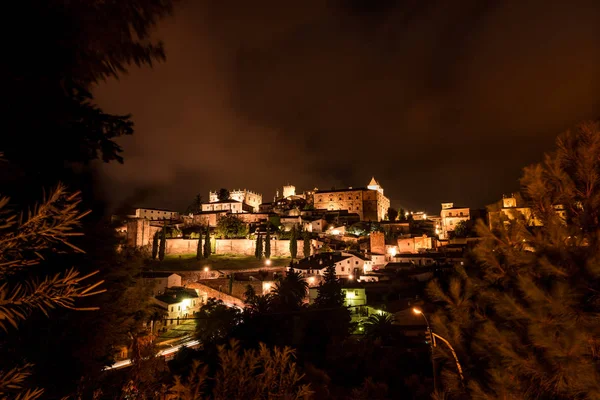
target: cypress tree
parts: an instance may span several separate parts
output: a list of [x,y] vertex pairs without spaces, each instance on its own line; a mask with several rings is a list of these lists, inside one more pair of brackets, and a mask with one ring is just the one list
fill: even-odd
[[303,240],[303,255],[305,258],[309,256],[311,251],[311,236],[309,231],[304,231]]
[[160,261],[163,261],[165,256],[166,250],[166,223],[162,228],[161,232],[160,243],[158,253],[158,257]]
[[153,237],[152,248],[152,259],[155,260],[156,260],[158,254],[159,240],[159,232],[156,232]]
[[294,260],[297,256],[297,233],[296,228],[297,227],[293,226],[291,232],[289,247],[292,260]]
[[205,232],[204,249],[204,258],[207,259],[209,258],[211,253],[210,234],[210,228],[208,225],[207,228]]
[[202,238],[202,234],[201,231],[198,235],[197,252],[196,256],[196,260],[201,260],[203,256]]
[[256,242],[255,253],[257,260],[261,260],[262,259],[263,249],[263,242],[262,237],[259,233],[257,236]]
[[268,227],[265,238],[264,253],[266,259],[270,259],[271,251],[270,231],[270,230]]

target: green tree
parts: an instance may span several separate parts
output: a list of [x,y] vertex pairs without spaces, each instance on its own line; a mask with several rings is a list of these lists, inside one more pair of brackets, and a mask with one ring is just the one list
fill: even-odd
[[400,208],[399,211],[398,218],[399,222],[405,222],[407,221],[406,212],[403,208]]
[[177,377],[171,391],[183,400],[193,400],[205,398],[224,399],[311,399],[313,394],[308,384],[301,384],[304,376],[297,370],[294,351],[289,347],[269,349],[266,345],[261,343],[258,349],[241,350],[238,340],[231,340],[228,346],[219,346],[218,350],[219,366],[215,375],[212,379],[214,383],[213,393],[208,393],[208,366],[202,365],[196,361],[188,379],[184,381]]
[[233,214],[228,214],[220,217],[217,222],[216,233],[217,236],[228,239],[235,238],[243,238],[247,236],[248,232],[247,224],[242,221],[237,215]]
[[[55,251],[83,252],[70,242],[71,237],[81,234],[75,231],[86,213],[78,210],[79,201],[78,194],[69,194],[60,184],[41,204],[33,209],[27,219],[23,220],[7,208],[10,199],[5,197],[0,200],[0,212],[3,216],[3,223],[0,229],[0,274],[3,283],[0,287],[0,329],[6,332],[12,329],[16,329],[36,311],[42,311],[47,317],[52,309],[62,307],[74,310],[82,310],[74,303],[79,299],[101,293],[103,290],[96,289],[104,282],[89,283],[89,277],[95,273],[82,276],[73,268],[40,281],[30,279],[23,279],[22,272],[42,266],[45,256]],[[25,389],[25,379],[30,376],[32,365],[27,363],[16,366],[16,358],[12,358],[12,369],[0,372],[0,396],[34,399],[40,397],[44,389]],[[98,308],[85,308],[91,311]]]
[[218,192],[217,196],[219,201],[226,201],[230,199],[230,194],[229,190],[225,189],[226,188],[221,188]]
[[263,245],[262,236],[259,234],[256,235],[255,252],[255,258],[256,256],[257,260],[261,260],[262,259],[263,249]]
[[271,245],[270,230],[268,227],[266,233],[265,237],[264,250],[264,255],[267,260],[270,259],[271,253]]
[[365,337],[366,337],[372,340],[380,340],[384,343],[390,343],[393,339],[393,324],[394,320],[393,316],[386,314],[371,314],[368,318],[363,324]]
[[398,216],[398,211],[395,209],[391,207],[389,207],[387,212],[388,220],[391,221],[396,221],[396,220]]
[[295,271],[290,267],[285,277],[277,281],[273,290],[274,302],[277,307],[282,310],[289,311],[297,310],[301,308],[309,286],[300,273]]
[[221,342],[227,338],[235,326],[239,324],[241,320],[241,312],[236,308],[225,305],[222,300],[218,300],[214,298],[209,298],[206,304],[202,306],[200,310],[197,314],[198,322],[196,326],[196,333],[199,340],[204,344]]
[[156,232],[153,237],[152,246],[152,259],[155,260],[156,260],[158,254],[159,242],[159,234],[160,233]]
[[310,255],[311,251],[311,236],[310,232],[306,231],[304,231],[303,238],[303,255],[304,257],[308,257]]
[[199,193],[186,209],[186,214],[196,214],[202,211],[202,197]]
[[166,228],[167,230],[166,223],[161,230],[160,237],[160,243],[158,253],[158,257],[160,261],[163,261],[165,256],[166,250],[166,238],[167,240],[166,233]]
[[293,226],[291,232],[289,247],[292,260],[296,259],[297,257],[298,246],[297,241],[297,233],[296,226]]
[[454,230],[454,236],[457,238],[464,238],[468,236],[469,231],[469,227],[467,222],[465,221],[460,221],[455,225]]
[[209,258],[211,253],[210,232],[210,228],[208,225],[206,228],[204,240],[204,253],[203,255],[205,259]]
[[326,268],[323,278],[317,289],[317,297],[315,300],[315,305],[324,308],[340,308],[344,306],[344,295],[342,291],[342,284],[336,276],[335,265],[331,265]]
[[599,241],[600,179],[600,126],[596,121],[582,124],[560,136],[555,151],[546,155],[543,162],[526,168],[521,183],[524,197],[543,226],[532,228],[522,219],[515,219],[491,231],[481,222],[477,231],[482,239],[474,252],[477,264],[472,269],[462,270],[446,286],[439,282],[430,284],[429,294],[443,306],[443,310],[435,314],[431,320],[435,332],[449,340],[455,349],[463,367],[466,384],[462,387],[452,356],[441,346],[437,355],[445,360],[442,374],[446,390],[454,394],[456,398],[557,399],[591,399],[600,397],[600,379],[598,375],[598,341],[600,304],[597,294],[600,283]]
[[198,261],[202,259],[203,255],[202,239],[201,235],[199,235],[197,244],[196,259]]

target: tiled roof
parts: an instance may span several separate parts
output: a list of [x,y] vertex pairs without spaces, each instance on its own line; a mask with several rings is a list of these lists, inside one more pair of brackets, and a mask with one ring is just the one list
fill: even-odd
[[361,191],[365,191],[370,190],[370,189],[363,187],[359,187],[355,188],[336,189],[328,190],[320,190],[314,193],[317,194],[331,193],[344,192]]
[[140,275],[144,278],[165,278],[170,276],[174,274],[177,275],[173,272],[159,272],[147,271],[143,271]]
[[299,260],[300,261],[292,266],[295,269],[307,270],[312,269],[322,270],[338,262],[353,257],[348,255],[342,255],[338,252],[334,253],[330,252],[313,255],[309,257]]

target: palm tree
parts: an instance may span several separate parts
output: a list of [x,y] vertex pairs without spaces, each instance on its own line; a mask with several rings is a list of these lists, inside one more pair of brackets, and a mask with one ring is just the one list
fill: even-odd
[[301,307],[308,290],[308,283],[304,280],[299,272],[295,272],[291,267],[285,278],[279,280],[276,284],[273,290],[274,300],[283,310],[297,310]]
[[364,329],[364,333],[367,338],[374,340],[379,338],[385,343],[389,342],[393,335],[393,331],[392,333],[394,318],[391,314],[371,314],[368,318],[363,325]]

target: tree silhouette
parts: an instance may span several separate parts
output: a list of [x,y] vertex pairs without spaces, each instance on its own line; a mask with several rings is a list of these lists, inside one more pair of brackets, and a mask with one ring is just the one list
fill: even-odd
[[255,253],[255,258],[256,256],[257,260],[261,260],[262,259],[263,251],[263,245],[262,236],[259,234],[257,234],[256,236]]
[[364,329],[364,333],[366,337],[372,340],[380,339],[384,343],[389,343],[393,338],[393,325],[394,319],[392,315],[386,314],[371,314],[368,318],[363,324]]
[[338,308],[344,306],[344,296],[342,290],[342,284],[336,276],[335,265],[332,265],[327,267],[323,275],[323,280],[319,285],[317,289],[318,293],[315,302],[315,306],[326,308]]
[[225,189],[226,188],[222,188],[218,191],[217,196],[219,201],[226,201],[230,199],[230,194],[229,190]]
[[204,253],[203,255],[205,259],[209,259],[211,252],[210,233],[210,227],[207,225],[205,233],[204,244]]
[[389,221],[396,221],[396,220],[398,216],[398,211],[395,209],[391,207],[389,207],[387,213]]
[[158,257],[160,261],[163,261],[165,256],[166,250],[166,232],[167,228],[165,223],[160,233],[160,243],[158,253]]
[[306,231],[304,231],[303,240],[303,256],[306,257],[310,256],[311,250],[311,237],[310,232]]
[[295,272],[291,267],[287,272],[285,277],[277,281],[273,290],[274,300],[275,303],[279,309],[287,311],[293,310],[297,310],[301,308],[308,289],[308,285],[299,272]]
[[463,367],[467,383],[462,387],[452,356],[441,346],[436,355],[445,360],[443,374],[445,389],[461,398],[568,399],[600,398],[600,379],[597,373],[600,302],[597,295],[600,284],[600,237],[598,233],[600,202],[600,125],[589,121],[558,137],[555,151],[546,155],[543,162],[526,168],[521,181],[523,196],[543,226],[530,228],[524,218],[517,218],[495,227],[493,231],[480,221],[477,232],[482,239],[474,251],[476,264],[453,277],[447,288],[440,283],[431,283],[429,294],[444,307],[432,317],[432,323],[436,332],[451,342]]
[[152,259],[155,260],[156,260],[158,254],[159,242],[159,234],[160,233],[156,232],[153,237],[152,246]]
[[271,253],[271,245],[270,234],[270,230],[267,226],[266,236],[265,234],[264,253],[265,257],[267,260],[270,259]]
[[292,228],[291,233],[290,241],[289,245],[290,253],[292,260],[296,259],[297,257],[297,252],[298,248],[297,243],[297,232],[295,224]]
[[200,234],[198,238],[196,253],[196,260],[198,261],[202,259],[203,255],[202,239],[202,235]]
[[199,194],[195,196],[195,197],[191,204],[186,208],[186,214],[196,214],[202,211],[202,196]]

